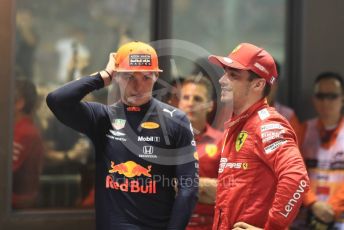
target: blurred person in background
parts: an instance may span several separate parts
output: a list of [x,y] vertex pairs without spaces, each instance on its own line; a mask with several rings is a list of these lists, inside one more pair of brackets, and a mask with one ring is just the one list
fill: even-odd
[[[94,151],[92,145],[87,137],[64,125],[54,116],[45,103],[39,108],[39,110],[37,114],[45,147],[44,164],[42,170],[42,179],[39,203],[39,207],[78,207],[94,185]],[[38,90],[40,98],[46,98],[47,94],[52,91],[53,87],[49,86],[39,86]],[[93,102],[96,98],[91,94],[84,98]],[[63,180],[59,178],[70,178]]]
[[218,168],[220,157],[220,153],[217,148],[217,144],[223,133],[215,129],[207,122],[207,116],[213,109],[214,102],[212,98],[213,92],[213,86],[207,78],[200,75],[198,76],[189,76],[183,81],[180,92],[179,108],[186,113],[194,129],[197,153],[198,153],[200,182],[199,185],[199,201],[196,206],[195,210],[186,229],[191,230],[212,230],[217,181]]
[[[294,110],[291,108],[285,105],[278,102],[276,98],[277,96],[279,85],[279,80],[276,80],[274,84],[272,85],[270,93],[267,98],[268,102],[269,105],[275,107],[276,111],[278,112],[288,120],[295,132],[297,132],[298,131],[301,124]],[[275,61],[278,73],[281,73],[281,68],[279,63]],[[298,137],[298,133],[296,133],[297,135]]]
[[77,79],[84,76],[84,72],[85,68],[89,65],[90,59],[90,52],[88,48],[85,43],[86,33],[86,29],[79,26],[69,27],[67,36],[58,40],[55,48],[58,53],[59,57],[59,62],[58,66],[57,75],[58,83],[65,83],[69,81]]
[[342,114],[344,95],[344,83],[341,75],[334,72],[325,72],[318,75],[314,83],[313,94],[313,103],[318,116],[309,120],[304,123],[299,132],[301,135],[301,152],[304,158],[308,171],[311,183],[311,189],[306,195],[304,201],[304,205],[309,208],[309,214],[304,210],[300,213],[297,220],[294,225],[299,229],[344,229],[344,218],[343,214],[344,204],[343,190],[344,182],[344,120]]
[[226,57],[211,55],[209,61],[223,68],[226,73],[220,78],[221,90],[221,101],[231,101],[233,106],[233,113],[230,119],[225,124],[225,131],[222,142],[215,210],[213,229],[225,230],[230,229],[258,229],[277,230],[287,228],[297,214],[302,202],[303,197],[309,186],[309,181],[304,163],[297,145],[296,136],[288,121],[273,108],[268,106],[266,98],[277,77],[277,72],[274,60],[266,50],[249,43],[241,43]]
[[[47,96],[47,104],[57,118],[66,125],[88,136],[93,142],[96,152],[96,176],[95,197],[96,223],[97,229],[185,229],[197,201],[198,181],[198,171],[191,125],[185,114],[177,109],[152,98],[152,90],[160,72],[157,53],[150,45],[136,41],[124,45],[119,48],[116,54],[111,53],[105,70],[69,83],[54,91]],[[111,105],[105,105],[98,103],[81,102],[82,98],[92,91],[108,86],[112,83],[112,78],[119,86],[121,97],[119,101]]]
[[[81,202],[88,193],[90,189],[94,186],[94,150],[89,138],[74,131],[54,119],[50,119],[48,130],[45,130],[44,135],[44,141],[46,148],[46,153],[44,159],[45,162],[42,173],[46,176],[51,179],[50,183],[46,183],[42,188],[43,195],[41,199],[42,206],[69,207],[79,206]],[[60,178],[63,177],[70,177],[69,181],[65,181],[55,182],[54,178]]]
[[35,59],[35,54],[36,48],[38,44],[38,36],[34,28],[34,19],[31,10],[27,8],[18,8],[16,14],[16,56],[15,54],[16,60],[15,65],[17,76],[25,76],[28,80],[33,80],[34,63]]
[[[218,130],[224,130],[224,123],[229,119],[229,115],[232,111],[230,105],[225,102],[220,101],[220,95],[214,93],[212,96],[213,101],[217,101],[218,102],[213,104],[213,110],[208,114],[207,119],[208,123],[211,123],[214,128]],[[214,86],[215,92],[220,92],[220,84],[216,81],[211,81],[217,77],[215,76],[221,77],[223,74],[223,70],[219,66],[213,65],[208,61],[208,57],[202,57],[195,60],[194,67],[191,74],[197,76],[203,76],[210,80]]]
[[14,129],[13,146],[13,162],[12,169],[13,173],[12,188],[12,207],[16,209],[29,208],[35,207],[39,188],[39,181],[42,165],[42,160],[44,153],[43,143],[40,132],[34,121],[35,112],[37,108],[37,93],[35,85],[30,80],[19,79],[15,81]]
[[184,78],[180,77],[175,79],[174,79],[169,83],[170,89],[169,87],[168,92],[165,96],[164,101],[168,104],[174,107],[178,107],[179,102],[180,98],[180,92]]

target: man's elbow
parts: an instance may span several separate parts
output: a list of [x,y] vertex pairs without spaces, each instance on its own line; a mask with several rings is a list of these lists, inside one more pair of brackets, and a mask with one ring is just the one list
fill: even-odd
[[52,92],[48,94],[46,98],[46,103],[49,109],[55,114],[57,112],[58,108],[63,106],[63,102],[60,100],[59,99],[55,92]]
[[54,106],[56,103],[56,98],[53,93],[49,93],[46,98],[46,103],[48,107],[52,110]]

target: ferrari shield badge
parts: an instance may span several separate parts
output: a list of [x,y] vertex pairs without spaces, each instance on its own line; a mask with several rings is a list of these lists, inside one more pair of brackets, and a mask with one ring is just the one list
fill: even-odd
[[237,152],[239,152],[243,145],[245,141],[248,136],[248,133],[246,131],[242,131],[238,134],[235,144],[235,148]]

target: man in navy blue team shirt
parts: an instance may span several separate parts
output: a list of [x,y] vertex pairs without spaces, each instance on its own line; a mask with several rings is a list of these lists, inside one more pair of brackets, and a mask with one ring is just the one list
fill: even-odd
[[[94,144],[96,152],[96,182],[95,193],[96,225],[98,230],[121,229],[184,229],[187,224],[197,200],[198,184],[198,164],[195,152],[195,143],[190,123],[184,113],[177,109],[152,98],[152,90],[158,76],[159,69],[157,54],[151,46],[141,42],[131,42],[120,47],[116,54],[110,54],[109,62],[104,70],[97,73],[69,83],[49,94],[47,98],[47,104],[58,119],[66,125],[88,136]],[[107,106],[99,103],[81,102],[82,98],[91,92],[111,84],[112,78],[118,84],[121,96],[118,102]]]

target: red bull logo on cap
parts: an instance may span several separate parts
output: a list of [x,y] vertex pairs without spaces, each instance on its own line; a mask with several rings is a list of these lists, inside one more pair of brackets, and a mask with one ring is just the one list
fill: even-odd
[[[114,175],[107,175],[106,180],[106,188],[109,188],[124,191],[122,192],[145,193],[151,193],[156,194],[156,181],[151,179],[145,180],[134,179],[134,177],[142,176],[142,175],[150,178],[152,176],[150,172],[151,170],[151,165],[147,166],[147,168],[140,165],[133,161],[129,161],[122,163],[116,165],[115,162],[111,161],[111,168],[108,172],[112,174],[116,173],[120,175],[127,177],[124,181],[119,182],[118,180],[115,180]],[[142,183],[145,181],[147,183]]]

